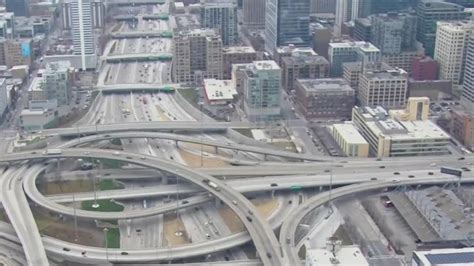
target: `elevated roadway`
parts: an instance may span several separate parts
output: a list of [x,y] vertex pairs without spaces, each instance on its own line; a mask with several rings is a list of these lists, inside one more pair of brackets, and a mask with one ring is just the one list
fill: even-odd
[[301,154],[279,150],[275,150],[248,145],[231,143],[232,142],[224,143],[221,141],[217,141],[198,138],[174,134],[159,133],[153,132],[128,132],[122,133],[101,134],[93,136],[90,136],[79,139],[75,139],[61,145],[61,147],[69,147],[76,146],[77,144],[109,139],[122,138],[130,139],[133,138],[153,138],[170,140],[175,141],[178,146],[179,142],[198,144],[215,147],[217,152],[217,148],[247,152],[264,155],[267,156],[267,155],[291,159],[307,161],[327,161],[328,157],[319,157],[307,154]]
[[134,91],[139,92],[157,92],[165,90],[167,90],[170,88],[176,89],[180,88],[180,84],[154,84],[136,83],[133,83],[129,84],[124,84],[102,85],[98,85],[95,90],[99,90],[103,93],[121,93]]
[[139,19],[150,20],[167,20],[169,19],[169,15],[165,14],[148,14],[146,15],[136,15],[138,16],[132,15],[120,15],[114,16],[114,20],[121,21],[138,21]]
[[172,54],[168,53],[134,53],[132,54],[124,54],[112,55],[108,55],[101,58],[104,60],[108,63],[132,62],[149,61],[171,61],[172,59]]
[[[325,192],[308,199],[296,209],[290,213],[289,217],[292,217],[283,223],[280,233],[280,241],[286,261],[287,265],[301,265],[301,261],[298,256],[297,243],[295,243],[295,234],[301,220],[309,213],[316,208],[328,203],[329,199],[329,192]],[[332,200],[352,194],[384,189],[388,187],[392,187],[406,185],[430,185],[443,184],[449,182],[457,182],[458,178],[450,177],[446,175],[441,177],[422,179],[402,180],[397,182],[385,181],[368,182],[354,185],[346,186],[332,190],[331,199]],[[461,180],[464,182],[474,183],[474,177],[468,177]]]
[[[275,176],[251,178],[242,178],[226,180],[226,184],[238,191],[243,193],[267,191],[290,190],[296,185],[302,188],[311,188],[324,186],[328,186],[331,182],[330,175],[326,173],[325,174],[296,176]],[[198,187],[187,184],[180,184],[178,190],[176,184],[168,185],[151,186],[140,188],[97,191],[96,194],[98,199],[110,199],[119,200],[150,197],[160,197],[172,195],[178,193],[182,194],[201,193],[205,191]],[[379,171],[376,173],[348,173],[334,174],[332,182],[333,186],[339,186],[367,182],[374,182],[372,178],[376,176],[378,181],[406,180],[410,180],[410,175],[417,179],[431,179],[434,177],[448,177],[438,172],[432,172],[431,176],[427,170],[417,170],[415,171],[405,171],[396,177],[391,171]],[[72,194],[56,194],[58,195],[47,196],[47,200],[61,203],[72,202]],[[78,201],[90,200],[94,199],[94,192],[84,192],[82,193],[75,193],[75,200]],[[25,184],[26,188],[31,185]],[[28,181],[32,183],[35,181]]]
[[42,136],[50,136],[73,137],[80,135],[103,134],[116,132],[135,131],[153,131],[176,132],[189,132],[193,133],[210,132],[224,132],[229,128],[252,128],[252,125],[247,123],[235,122],[205,122],[183,121],[160,121],[158,122],[136,122],[116,124],[104,124],[91,126],[87,126],[64,128],[47,129],[42,131]]
[[22,175],[27,173],[30,170],[26,164],[18,168],[12,167],[2,174],[0,185],[2,201],[2,205],[6,212],[10,221],[13,226],[23,248],[28,264],[29,265],[49,265],[49,263],[36,224],[35,220],[29,206],[27,199],[22,190],[21,181]]
[[109,5],[142,5],[161,4],[165,4],[166,2],[166,0],[108,0],[105,2]]
[[[127,163],[134,164],[156,170],[161,170],[180,177],[205,189],[230,207],[244,224],[251,237],[263,263],[266,265],[284,265],[280,250],[280,246],[271,228],[258,212],[254,205],[242,195],[228,186],[223,182],[211,176],[208,176],[197,171],[186,168],[178,164],[153,157],[123,152],[119,153],[107,150],[81,149],[62,149],[61,152],[49,153],[45,152],[25,152],[0,155],[0,162],[17,162],[42,159],[83,158],[87,158],[117,160]],[[207,184],[212,181],[219,189],[215,189]]]
[[114,39],[121,39],[142,38],[172,38],[173,36],[172,32],[168,31],[158,31],[154,30],[156,31],[139,31],[119,32],[115,32],[111,33],[111,37]]

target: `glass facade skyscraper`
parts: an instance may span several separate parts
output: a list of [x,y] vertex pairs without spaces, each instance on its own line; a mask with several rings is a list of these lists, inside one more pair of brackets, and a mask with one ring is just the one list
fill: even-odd
[[309,27],[310,17],[310,0],[269,0],[266,2],[265,23],[265,45],[267,51],[273,54],[276,47],[292,44],[296,46],[309,46],[310,42],[310,32]]

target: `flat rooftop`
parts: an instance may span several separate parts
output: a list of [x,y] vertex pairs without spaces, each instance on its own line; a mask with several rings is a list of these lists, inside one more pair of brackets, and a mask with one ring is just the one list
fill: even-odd
[[204,79],[204,85],[206,96],[209,101],[229,101],[233,100],[235,95],[237,95],[237,92],[235,88],[234,83],[230,80]]
[[362,76],[364,76],[370,79],[382,79],[380,80],[394,79],[407,80],[408,76],[406,71],[402,69],[398,68],[398,69],[385,70],[375,71],[368,71]]
[[362,266],[368,266],[369,264],[365,257],[357,246],[347,246],[342,248],[336,252],[335,256],[331,251],[324,249],[309,249],[307,252],[306,260],[310,260],[310,265],[327,266],[341,265]]
[[423,265],[437,265],[441,266],[444,265],[448,266],[457,265],[461,266],[474,265],[474,247],[465,247],[467,248],[451,249],[436,249],[424,251],[414,251],[414,255],[418,258]]
[[359,132],[355,126],[353,125],[355,124],[348,122],[350,123],[336,124],[332,125],[333,129],[337,131],[342,138],[348,143],[353,144],[367,144],[368,146],[368,143]]
[[365,122],[370,129],[376,135],[382,134],[386,135],[389,139],[394,140],[407,140],[430,139],[450,139],[450,136],[434,123],[428,120],[426,121],[397,121],[393,119],[389,118],[385,120],[373,121]]
[[316,65],[328,65],[329,67],[329,61],[328,63],[327,59],[322,56],[316,55],[309,55],[311,56],[303,55],[294,55],[292,56],[288,56],[283,58],[282,60],[285,64],[292,65],[309,65],[307,64]]
[[298,79],[297,82],[306,92],[327,92],[331,91],[336,92],[355,92],[349,85],[347,81],[341,78],[326,78],[324,79]]
[[367,52],[380,52],[380,49],[376,47],[376,46],[369,42],[359,41],[344,41],[340,42],[333,42],[329,43],[329,47],[336,48],[358,48],[363,50]]
[[236,53],[256,53],[255,49],[251,46],[231,46],[229,47],[224,47],[223,49],[223,53],[227,54]]
[[280,68],[276,62],[272,60],[264,60],[262,61],[254,61],[253,64],[257,70],[276,70],[280,69]]

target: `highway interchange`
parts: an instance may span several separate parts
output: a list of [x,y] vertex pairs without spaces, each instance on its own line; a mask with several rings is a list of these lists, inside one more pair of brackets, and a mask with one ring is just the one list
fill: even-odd
[[[451,183],[459,180],[439,172],[439,166],[465,167],[474,164],[474,157],[460,158],[454,155],[440,157],[365,159],[334,158],[279,150],[247,140],[243,143],[230,137],[228,131],[237,128],[252,128],[256,126],[243,122],[214,122],[189,106],[185,107],[176,95],[153,92],[158,88],[169,86],[180,87],[170,81],[170,62],[131,62],[109,63],[105,61],[101,67],[97,87],[99,93],[87,114],[74,127],[45,130],[40,134],[48,137],[50,145],[47,150],[0,154],[0,165],[4,166],[0,183],[2,204],[12,225],[0,222],[0,237],[22,245],[28,265],[49,265],[48,257],[89,264],[162,262],[218,254],[208,263],[225,260],[224,254],[231,254],[235,261],[225,261],[226,265],[296,265],[302,264],[295,247],[299,245],[295,235],[301,220],[313,210],[327,203],[329,199],[327,191],[307,198],[302,192],[288,193],[294,185],[317,192],[324,191],[329,185],[340,186],[332,191],[332,199],[369,191],[377,192],[386,188]],[[120,161],[129,167],[121,169],[100,169],[102,179],[124,180],[131,184],[136,180],[161,180],[159,184],[151,183],[145,187],[129,185],[122,189],[93,192],[74,193],[74,201],[102,199],[124,200],[125,210],[121,212],[102,212],[77,209],[65,204],[73,202],[72,194],[44,195],[37,189],[37,183],[52,176],[57,162],[67,162],[79,159]],[[32,204],[61,215],[88,220],[117,220],[122,236],[141,228],[146,232],[141,236],[123,237],[121,248],[108,248],[86,246],[40,234],[30,208]],[[171,52],[171,38],[156,38],[162,33],[170,30],[170,22],[159,20],[145,21],[139,17],[137,25],[132,27],[123,21],[104,51],[104,59]],[[196,228],[190,233],[195,242],[178,246],[164,246],[161,239],[162,226],[150,226],[150,219],[162,222],[166,213],[180,213],[185,227]],[[268,217],[264,217],[247,197],[256,192],[278,193],[279,207]],[[246,231],[230,232],[215,209],[222,204],[228,206],[245,226]],[[183,156],[183,151],[227,162],[224,166],[192,168]],[[250,259],[234,248],[253,241],[258,254],[257,259]],[[98,175],[98,169],[87,171],[61,171],[62,180],[74,180],[87,174]],[[211,233],[211,239],[207,239],[201,232],[207,232],[200,221],[209,215],[220,230]],[[123,151],[96,148],[112,139],[120,139]],[[153,7],[153,12],[160,13],[170,9],[167,4]],[[148,208],[129,201],[134,199],[147,200]],[[215,147],[216,154],[202,151],[202,146]],[[473,175],[466,175],[461,182],[473,183]],[[189,213],[193,206],[205,206],[202,211]],[[164,173],[177,183],[165,183]],[[161,199],[171,196],[178,197],[169,203]],[[60,149],[60,153],[47,154],[49,149]],[[217,185],[219,189],[209,185],[209,181]],[[305,199],[297,205],[300,195]],[[278,240],[275,232],[281,228]],[[136,246],[142,239],[147,243]],[[244,165],[233,166],[237,161]],[[134,0],[138,6],[140,0]]]

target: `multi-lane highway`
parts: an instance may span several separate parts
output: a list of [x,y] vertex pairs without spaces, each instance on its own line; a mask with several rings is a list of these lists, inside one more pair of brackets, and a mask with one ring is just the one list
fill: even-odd
[[[17,235],[22,245],[29,265],[49,265],[43,245],[38,230],[37,231],[35,220],[31,211],[26,197],[22,190],[22,176],[30,174],[27,172],[32,170],[26,164],[18,167],[12,167],[8,169],[4,169],[0,182],[1,200],[2,204]],[[35,168],[38,166],[34,166],[31,168]]]

